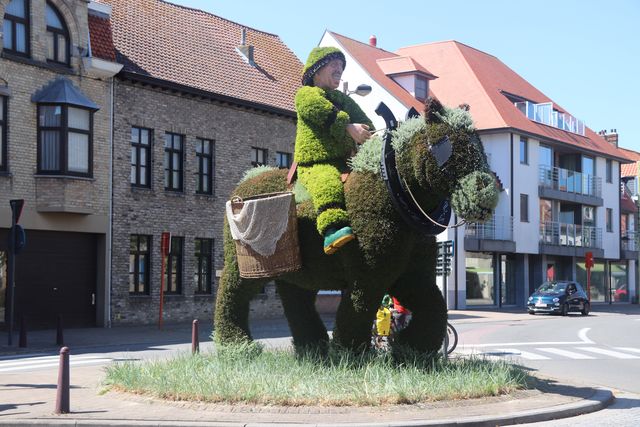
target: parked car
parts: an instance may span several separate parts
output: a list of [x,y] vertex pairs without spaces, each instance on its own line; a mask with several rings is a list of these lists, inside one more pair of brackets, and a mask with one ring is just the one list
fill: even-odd
[[529,298],[527,304],[528,313],[532,315],[538,313],[558,313],[564,316],[571,311],[577,311],[582,313],[582,315],[588,315],[590,308],[590,303],[586,293],[580,284],[574,281],[549,281],[543,283]]

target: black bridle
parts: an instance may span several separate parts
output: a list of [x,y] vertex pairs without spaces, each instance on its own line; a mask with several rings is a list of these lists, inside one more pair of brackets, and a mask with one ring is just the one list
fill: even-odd
[[[396,129],[397,123],[393,114],[382,101],[374,111],[384,119],[387,128],[383,139],[381,166],[381,174],[390,194],[394,206],[403,220],[414,229],[426,235],[437,235],[446,229],[451,215],[451,207],[448,199],[444,199],[433,211],[428,214],[423,211],[417,203],[396,167],[396,155],[391,143],[391,131]],[[418,112],[412,107],[407,114],[407,118],[419,116]],[[442,163],[446,162],[450,154],[450,143],[447,138],[445,143],[449,145],[448,154]]]

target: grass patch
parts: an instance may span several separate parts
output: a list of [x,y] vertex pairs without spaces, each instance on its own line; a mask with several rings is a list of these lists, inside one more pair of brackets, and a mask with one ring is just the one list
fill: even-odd
[[107,388],[177,400],[295,406],[307,405],[344,406],[373,406],[385,404],[401,404],[494,396],[526,388],[529,376],[522,370],[505,362],[497,362],[476,358],[445,361],[440,358],[406,351],[399,354],[367,352],[359,355],[333,348],[323,354],[311,351],[297,356],[293,350],[275,350],[263,351],[256,343],[223,348],[203,354],[184,354],[168,360],[117,363],[109,366],[104,384]]

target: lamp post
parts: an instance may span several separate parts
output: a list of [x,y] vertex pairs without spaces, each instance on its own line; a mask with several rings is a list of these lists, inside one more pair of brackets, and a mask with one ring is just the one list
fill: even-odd
[[349,96],[354,93],[360,96],[366,96],[372,91],[372,87],[371,86],[366,84],[362,84],[358,85],[356,89],[354,91],[350,91],[348,88],[348,81],[344,81],[343,84],[343,93],[344,93],[348,96]]

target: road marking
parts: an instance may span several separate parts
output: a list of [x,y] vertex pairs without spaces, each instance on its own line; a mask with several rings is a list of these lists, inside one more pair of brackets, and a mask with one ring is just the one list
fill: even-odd
[[[17,359],[5,361],[0,361],[0,372],[8,372],[40,369],[45,368],[49,368],[59,366],[59,356],[46,356],[27,359]],[[106,358],[98,356],[74,356],[72,355],[69,360],[70,366],[86,365],[91,364],[96,364],[112,362],[113,358]]]
[[513,346],[529,346],[552,345],[574,345],[591,344],[591,342],[577,341],[568,341],[564,342],[524,342],[502,343],[476,344],[473,344],[473,347],[490,347]]
[[595,343],[587,337],[587,332],[592,328],[583,328],[578,332],[578,336],[584,343],[593,344]]
[[517,356],[525,359],[532,360],[550,360],[550,358],[546,356],[530,352],[512,348],[502,348],[498,350],[504,354],[489,353],[490,355],[499,356]]
[[616,358],[623,359],[639,359],[640,356],[631,355],[611,350],[608,350],[595,347],[581,347],[582,350],[590,351],[591,352],[609,356]]
[[558,355],[566,357],[572,359],[595,359],[595,357],[571,351],[561,349],[551,348],[539,348],[535,349],[538,350]]
[[626,351],[640,353],[640,349],[638,348],[620,347],[614,347],[618,350],[621,350]]

